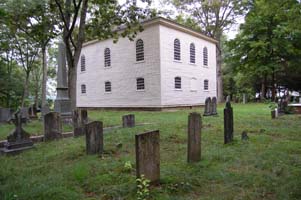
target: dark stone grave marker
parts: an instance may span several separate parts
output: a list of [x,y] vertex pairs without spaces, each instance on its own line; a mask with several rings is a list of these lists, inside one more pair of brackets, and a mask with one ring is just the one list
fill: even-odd
[[243,131],[241,136],[241,140],[245,141],[249,139],[249,138],[246,131]]
[[231,106],[231,103],[229,101],[225,103],[227,104],[226,105],[224,111],[224,142],[225,144],[229,143],[233,141],[233,133],[234,129],[233,128],[233,110]]
[[87,154],[97,154],[101,155],[103,152],[103,123],[99,121],[95,121],[85,125],[86,143],[86,150]]
[[211,109],[211,98],[209,97],[207,97],[205,101],[205,108],[203,116],[210,116],[212,112]]
[[217,98],[215,97],[213,97],[211,103],[211,115],[217,115]]
[[13,121],[16,127],[14,131],[7,137],[7,142],[4,146],[4,148],[0,149],[0,152],[4,154],[15,154],[25,150],[30,149],[33,147],[33,143],[30,139],[30,135],[22,129],[22,121],[21,112],[19,111],[18,110],[15,114],[14,120]]
[[74,132],[74,136],[80,136],[85,134],[84,126],[88,123],[88,114],[87,110],[79,109],[75,109],[73,112],[73,122]]
[[201,157],[201,115],[198,113],[190,113],[189,117],[188,118],[188,141],[187,160],[189,162],[196,162],[200,161]]
[[138,134],[135,135],[136,157],[136,172],[137,178],[140,178],[143,174],[146,179],[150,180],[151,185],[152,184],[158,184],[160,179],[160,146],[159,142],[160,138],[159,130],[155,130],[157,131],[154,131]]
[[49,141],[62,138],[62,128],[61,117],[59,113],[55,112],[48,112],[44,117],[44,141]]
[[123,127],[125,128],[128,127],[135,127],[135,115],[133,114],[128,114],[130,115],[126,115],[122,116]]

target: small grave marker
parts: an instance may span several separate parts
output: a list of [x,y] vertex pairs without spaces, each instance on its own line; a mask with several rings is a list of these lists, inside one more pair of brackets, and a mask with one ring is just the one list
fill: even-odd
[[209,97],[207,97],[205,101],[205,108],[203,116],[210,116],[212,112],[211,107],[211,98]]
[[56,139],[58,139],[62,138],[62,130],[61,117],[59,113],[55,112],[48,112],[44,117],[44,141],[48,141]]
[[135,115],[133,114],[130,114],[122,116],[123,127],[125,128],[130,127],[135,127]]
[[159,143],[160,137],[159,130],[155,130],[157,131],[154,131],[138,134],[135,135],[136,157],[136,172],[137,178],[140,178],[142,174],[143,175],[144,175],[146,179],[150,180],[151,184],[158,184],[160,179],[160,147]]
[[231,106],[231,103],[229,101],[225,103],[227,104],[226,105],[224,111],[224,143],[226,144],[233,141],[233,130],[234,132],[233,125],[233,110]]
[[213,97],[211,103],[211,115],[217,115],[217,98],[215,97]]
[[200,161],[201,157],[201,115],[198,113],[190,113],[189,117],[188,118],[188,141],[187,160],[189,162],[196,162]]
[[86,144],[86,150],[87,154],[97,154],[101,155],[103,152],[103,123],[99,121],[95,121],[87,124],[85,124]]

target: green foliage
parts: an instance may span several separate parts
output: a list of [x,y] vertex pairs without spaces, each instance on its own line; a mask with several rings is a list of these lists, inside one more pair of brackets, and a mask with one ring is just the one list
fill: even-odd
[[141,177],[136,179],[137,185],[137,200],[145,200],[149,199],[150,193],[148,192],[150,192],[149,188],[150,184],[150,181],[143,176],[145,175],[141,175]]
[[132,165],[131,161],[126,161],[124,165],[124,171],[128,172],[132,171],[133,168]]

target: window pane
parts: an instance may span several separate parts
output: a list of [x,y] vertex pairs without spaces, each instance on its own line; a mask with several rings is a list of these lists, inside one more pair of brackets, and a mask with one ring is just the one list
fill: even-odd
[[204,90],[208,90],[209,88],[209,81],[208,80],[204,80]]
[[181,77],[175,77],[175,89],[181,89]]
[[136,61],[143,61],[144,59],[144,45],[142,40],[140,38],[138,41],[137,39],[136,46]]
[[82,84],[84,85],[81,85],[81,93],[84,94],[86,93],[86,85]]
[[85,61],[85,57],[83,54],[81,57],[81,70],[82,72],[86,70]]
[[195,46],[192,42],[190,45],[190,63],[195,63]]
[[137,80],[137,90],[144,90],[145,88],[144,79],[142,78],[137,78],[136,82]]
[[203,64],[204,66],[208,66],[208,51],[206,47],[204,47],[203,52]]
[[177,39],[175,39],[174,42],[174,60],[181,60],[181,56],[180,41]]
[[104,53],[105,67],[110,67],[111,65],[111,60],[110,49],[108,48],[106,48]]
[[105,92],[111,92],[111,82],[105,82]]

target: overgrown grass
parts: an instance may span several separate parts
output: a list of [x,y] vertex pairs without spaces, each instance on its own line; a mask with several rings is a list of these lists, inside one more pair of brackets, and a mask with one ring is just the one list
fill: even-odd
[[[170,112],[134,112],[137,123],[147,122],[153,124],[125,129],[117,129],[105,134],[104,139],[104,146],[105,152],[103,157],[86,155],[84,137],[76,138],[69,138],[58,141],[35,144],[36,148],[13,157],[0,157],[0,199],[54,199],[58,200],[65,199],[136,199],[135,167],[131,170],[125,169],[124,164],[129,161],[135,166],[135,155],[134,134],[155,129],[160,129],[161,182],[160,186],[152,188],[150,194],[152,199],[169,199],[173,200],[186,199],[301,199],[301,115],[286,115],[271,121],[270,111],[265,104],[250,104],[246,105],[234,104],[235,141],[228,145],[223,145],[223,121],[222,106],[219,106],[217,117],[203,117],[202,142],[202,159],[199,163],[191,164],[186,163],[187,137],[187,128],[188,114],[193,110]],[[129,112],[101,112],[93,111],[88,113],[90,118],[103,121],[105,126],[120,125],[122,115]],[[42,133],[40,122],[35,122],[26,126],[26,130],[32,133],[37,132]],[[243,130],[247,130],[250,140],[242,142],[240,138]],[[1,137],[12,127],[0,125]],[[116,145],[122,143],[120,148]]]

